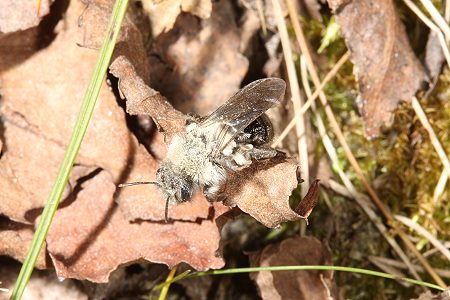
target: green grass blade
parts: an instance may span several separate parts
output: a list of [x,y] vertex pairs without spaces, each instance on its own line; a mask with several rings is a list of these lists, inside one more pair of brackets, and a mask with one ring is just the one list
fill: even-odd
[[117,0],[114,6],[112,14],[104,40],[98,56],[91,80],[84,97],[82,105],[64,158],[61,164],[58,175],[43,212],[29,251],[23,264],[12,294],[11,299],[21,299],[22,295],[34,268],[36,261],[44,242],[61,197],[68,180],[68,178],[86,131],[96,103],[100,88],[108,68],[121,25],[126,12],[128,0]]
[[403,278],[390,274],[366,269],[338,266],[316,265],[300,265],[298,266],[282,266],[260,267],[238,268],[234,268],[219,270],[212,270],[204,272],[195,272],[183,277],[176,277],[172,280],[162,283],[157,287],[161,287],[179,280],[193,276],[223,275],[231,274],[256,272],[265,271],[286,271],[309,270],[329,270],[362,274],[367,275],[408,282],[409,283],[430,288],[441,291],[446,290],[438,285],[409,278]]

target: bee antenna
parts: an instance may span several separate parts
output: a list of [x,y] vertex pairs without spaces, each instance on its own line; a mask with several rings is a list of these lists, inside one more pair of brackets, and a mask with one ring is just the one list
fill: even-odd
[[127,183],[123,183],[118,185],[119,188],[131,186],[138,185],[150,184],[154,184],[159,186],[160,185],[156,182],[150,182],[143,181],[139,182],[135,182]]
[[168,215],[169,201],[170,197],[167,197],[165,205],[165,221],[167,224],[168,220]]

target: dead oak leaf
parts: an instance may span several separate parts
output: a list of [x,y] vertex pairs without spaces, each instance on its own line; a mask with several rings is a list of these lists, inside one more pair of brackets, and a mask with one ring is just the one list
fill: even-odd
[[283,222],[304,219],[308,216],[298,214],[289,207],[289,198],[293,191],[298,185],[297,172],[298,166],[293,160],[281,161],[274,159],[272,160],[258,162],[243,170],[235,173],[230,173],[224,194],[225,196],[224,204],[228,206],[238,206],[243,212],[247,213],[264,225],[271,228],[279,226]]
[[150,0],[142,2],[144,10],[148,13],[152,29],[153,35],[155,37],[162,33],[172,29],[178,16],[182,12],[186,12],[191,13],[199,18],[206,19],[210,17],[212,8],[211,0]]
[[136,223],[130,223],[117,207],[113,200],[113,196],[116,188],[110,175],[103,171],[92,179],[86,182],[76,201],[69,206],[57,211],[47,238],[47,248],[55,266],[58,276],[62,278],[69,278],[86,279],[96,282],[106,282],[110,273],[119,266],[143,259],[157,263],[163,263],[171,267],[183,261],[198,270],[223,267],[225,261],[215,252],[219,249],[220,231],[214,220],[207,220],[200,223],[184,222],[175,222],[171,224],[142,222]]
[[336,19],[340,26],[347,45],[352,55],[351,59],[354,64],[361,99],[358,104],[364,120],[367,138],[375,138],[379,133],[379,126],[392,122],[392,113],[400,101],[405,101],[409,102],[426,79],[426,74],[420,62],[414,54],[409,44],[405,29],[395,9],[394,1],[390,0],[373,1],[369,0],[352,1],[344,0],[328,0],[329,4],[336,14]]
[[[40,7],[38,8],[35,0],[17,0],[15,1],[0,1],[0,33],[8,33],[26,29],[37,26],[41,20],[44,15],[49,14],[50,6],[54,0],[40,0]],[[39,14],[36,13],[39,11]]]
[[[307,300],[337,299],[337,294],[333,280],[333,271],[281,271],[275,272],[263,271],[256,273],[251,273],[250,276],[257,284],[260,295],[263,299],[290,299]],[[302,265],[332,265],[331,255],[328,249],[320,241],[313,237],[308,237],[295,237],[284,240],[279,243],[266,246],[263,250],[249,254],[250,264],[253,267],[283,266]]]

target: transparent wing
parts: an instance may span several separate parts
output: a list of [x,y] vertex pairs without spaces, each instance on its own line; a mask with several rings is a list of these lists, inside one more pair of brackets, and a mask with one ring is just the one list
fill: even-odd
[[276,104],[278,104],[284,95],[286,86],[284,80],[277,78],[268,78],[255,81],[247,85],[235,94],[225,103],[200,123],[200,126],[205,129],[211,126],[218,126],[214,133],[214,138],[217,142],[216,151],[222,150],[238,133],[243,131],[246,127],[267,110]]

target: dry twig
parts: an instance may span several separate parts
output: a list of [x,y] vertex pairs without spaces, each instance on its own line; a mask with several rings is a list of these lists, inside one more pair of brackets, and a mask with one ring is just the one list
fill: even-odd
[[309,184],[309,172],[308,153],[305,126],[305,121],[302,114],[298,114],[303,105],[303,101],[301,97],[298,80],[292,55],[292,51],[288,33],[284,17],[283,16],[279,0],[272,0],[272,3],[277,23],[278,31],[280,35],[285,61],[287,69],[294,110],[294,114],[299,116],[299,120],[296,124],[296,129],[298,141],[297,142],[299,153],[299,161],[302,167],[302,178],[304,179],[302,191],[302,198],[306,195]]
[[309,96],[307,100],[300,110],[300,111],[296,113],[294,117],[278,137],[272,144],[271,147],[276,147],[282,142],[289,132],[295,125],[300,115],[304,114],[311,106],[312,104],[323,90],[325,86],[330,80],[334,78],[334,77],[342,66],[350,57],[350,53],[346,52],[326,75],[323,80],[311,96]]
[[418,17],[418,18],[422,20],[427,27],[438,35],[438,38],[448,65],[450,68],[450,52],[449,50],[443,34],[441,30],[410,0],[404,0],[404,2]]
[[424,237],[425,238],[436,248],[450,261],[450,251],[435,237],[424,228],[420,225],[409,218],[399,215],[395,215],[395,218],[409,228],[414,230]]

